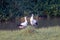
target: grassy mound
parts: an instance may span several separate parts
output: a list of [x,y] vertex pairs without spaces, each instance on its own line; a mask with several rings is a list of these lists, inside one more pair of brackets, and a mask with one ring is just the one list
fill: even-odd
[[8,31],[10,30],[0,30],[0,40],[60,40],[60,27],[58,26],[46,28],[35,29],[35,28],[28,26],[27,28],[20,30]]

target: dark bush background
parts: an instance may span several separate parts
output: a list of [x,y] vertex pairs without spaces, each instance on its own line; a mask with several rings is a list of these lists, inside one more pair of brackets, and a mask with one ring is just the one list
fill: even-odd
[[40,17],[41,16],[42,17],[43,16],[47,16],[48,18],[51,17],[59,17],[60,15],[60,0],[0,0],[0,20],[4,20],[2,21],[6,20],[10,20],[18,18],[26,15],[30,15],[32,12],[35,16],[36,14]]

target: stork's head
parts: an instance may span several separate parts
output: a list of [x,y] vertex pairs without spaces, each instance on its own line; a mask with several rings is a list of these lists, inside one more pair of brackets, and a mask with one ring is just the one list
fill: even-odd
[[24,18],[26,19],[28,17],[25,16]]
[[33,13],[32,16],[34,16]]

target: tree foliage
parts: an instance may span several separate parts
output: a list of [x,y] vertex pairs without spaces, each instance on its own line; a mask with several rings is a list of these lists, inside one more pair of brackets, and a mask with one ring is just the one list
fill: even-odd
[[22,17],[20,16],[30,15],[32,13],[36,15],[37,14],[40,16],[46,15],[49,16],[60,16],[60,0],[0,0],[0,21],[2,19],[6,19],[6,20],[11,18]]

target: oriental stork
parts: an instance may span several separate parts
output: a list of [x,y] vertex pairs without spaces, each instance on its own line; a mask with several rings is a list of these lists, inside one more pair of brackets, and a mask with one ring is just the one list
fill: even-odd
[[34,16],[33,13],[30,19],[30,24],[33,26],[37,25],[37,20],[32,17]]
[[27,25],[28,24],[27,19],[25,16],[24,19],[25,21],[20,24],[19,27],[20,28],[25,28]]

